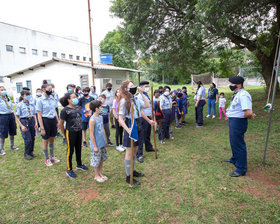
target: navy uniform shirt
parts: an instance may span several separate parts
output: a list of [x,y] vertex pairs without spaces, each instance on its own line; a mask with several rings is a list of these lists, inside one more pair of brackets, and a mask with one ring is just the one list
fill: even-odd
[[252,99],[250,95],[246,90],[242,89],[241,89],[234,95],[229,107],[227,109],[226,113],[229,118],[245,118],[244,110],[251,110],[252,108]]
[[8,97],[6,97],[0,96],[0,114],[9,114],[13,113],[12,104],[12,102],[10,98]]
[[42,117],[49,118],[55,118],[56,116],[56,112],[55,108],[57,107],[57,102],[54,98],[53,96],[45,97],[47,96],[42,96],[38,101],[36,106],[36,110],[41,112],[42,113]]

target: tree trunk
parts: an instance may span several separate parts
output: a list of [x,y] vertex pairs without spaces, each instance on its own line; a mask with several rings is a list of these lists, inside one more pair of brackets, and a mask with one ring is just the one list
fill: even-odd
[[[269,56],[271,57],[266,57],[263,55],[257,55],[257,59],[258,58],[260,63],[262,67],[262,75],[264,79],[266,86],[266,94],[270,93],[269,92],[270,85],[271,81],[273,82],[271,88],[270,98],[272,96],[274,84],[275,74],[276,76],[276,70],[274,73],[273,80],[271,80],[272,75],[272,71],[274,60],[274,55]],[[280,92],[278,78],[277,81],[277,85],[276,92],[276,96],[280,96]],[[276,65],[277,67],[277,64]]]

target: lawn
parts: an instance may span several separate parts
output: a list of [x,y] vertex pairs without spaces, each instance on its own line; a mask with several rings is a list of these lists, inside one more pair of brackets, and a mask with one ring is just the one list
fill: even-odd
[[[20,134],[16,137],[16,145],[21,149],[16,152],[9,150],[9,139],[5,144],[7,155],[0,157],[0,223],[127,223],[272,223],[280,223],[280,150],[279,146],[280,122],[280,100],[277,98],[273,119],[266,165],[261,166],[263,154],[268,120],[268,113],[263,111],[263,107],[266,103],[263,87],[249,89],[253,99],[253,106],[257,116],[254,121],[250,121],[246,137],[248,152],[248,171],[246,177],[232,178],[228,176],[235,169],[232,165],[222,162],[226,158],[230,158],[231,154],[228,135],[228,121],[216,119],[205,119],[205,126],[199,129],[195,128],[193,95],[190,96],[191,104],[186,120],[187,124],[182,130],[174,130],[176,139],[168,141],[165,145],[159,145],[158,160],[154,159],[154,153],[144,153],[144,163],[136,163],[137,170],[144,173],[145,177],[141,179],[141,185],[131,188],[125,183],[124,154],[116,151],[114,147],[108,147],[109,159],[104,165],[104,172],[110,179],[106,182],[101,184],[93,181],[93,168],[88,171],[76,171],[78,177],[74,180],[66,177],[66,148],[62,143],[62,138],[55,139],[55,154],[62,162],[49,167],[44,166],[44,158],[41,148],[41,139],[36,139],[35,153],[39,156],[31,161],[26,161],[23,157],[24,144]],[[90,148],[83,148],[82,155],[84,165],[89,165],[90,153]],[[224,89],[229,104],[232,93]],[[110,138],[114,140],[114,128]],[[204,118],[207,110],[206,106],[204,111]],[[190,85],[187,92],[191,92]],[[73,156],[74,168],[76,164]]]

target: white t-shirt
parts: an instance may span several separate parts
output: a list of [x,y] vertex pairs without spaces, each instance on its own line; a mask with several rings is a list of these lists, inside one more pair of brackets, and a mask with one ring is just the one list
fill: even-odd
[[220,96],[219,101],[219,107],[221,107],[225,108],[226,99],[225,98],[221,98]]

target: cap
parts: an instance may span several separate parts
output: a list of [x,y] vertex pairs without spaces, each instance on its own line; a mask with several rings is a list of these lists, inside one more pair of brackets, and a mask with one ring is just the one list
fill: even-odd
[[233,84],[243,84],[244,82],[244,78],[240,76],[234,76],[229,78],[229,82],[231,82]]
[[141,81],[139,84],[139,86],[148,85],[150,83],[147,81]]

